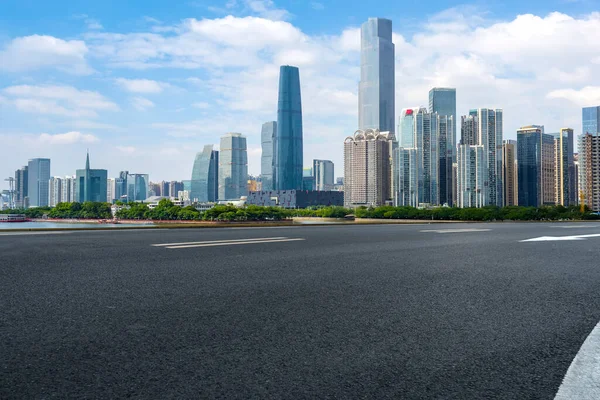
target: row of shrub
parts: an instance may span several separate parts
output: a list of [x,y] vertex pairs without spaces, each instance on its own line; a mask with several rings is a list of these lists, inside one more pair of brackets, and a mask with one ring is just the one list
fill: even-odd
[[[175,205],[169,200],[163,198],[156,208],[150,209],[147,204],[139,203],[124,205],[116,214],[117,218],[131,220],[193,220],[216,221],[277,221],[294,217],[343,218],[352,214],[357,218],[393,219],[436,220],[484,221],[543,221],[600,219],[600,215],[586,210],[582,213],[577,206],[566,207],[562,206],[528,207],[508,206],[510,207],[458,208],[442,207],[430,209],[419,209],[412,207],[396,207],[388,206],[351,209],[335,206],[288,210],[277,207],[265,207],[250,205],[241,208],[229,205],[217,205],[210,209],[202,212],[191,206],[182,207]],[[60,203],[54,208],[44,207],[21,210],[4,210],[3,213],[22,213],[31,218],[39,218],[43,217],[67,219],[111,219],[111,205],[107,203],[86,202],[84,203]]]

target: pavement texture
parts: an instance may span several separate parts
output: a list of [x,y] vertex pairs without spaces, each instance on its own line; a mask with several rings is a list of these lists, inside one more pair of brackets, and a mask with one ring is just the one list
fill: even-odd
[[[67,232],[59,234],[3,234],[0,238],[0,399],[134,398],[323,399],[371,398],[376,399],[553,399],[575,355],[600,319],[600,236],[574,241],[520,242],[542,236],[586,235],[600,233],[600,223],[481,223],[463,224],[310,226],[306,227]],[[256,239],[254,244],[171,248],[154,244],[226,241]],[[284,241],[264,240],[273,237],[304,240]]]

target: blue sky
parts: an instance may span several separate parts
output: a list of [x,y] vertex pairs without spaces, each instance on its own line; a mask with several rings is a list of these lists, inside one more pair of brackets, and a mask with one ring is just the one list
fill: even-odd
[[0,2],[0,141],[1,145],[0,176],[7,177],[32,157],[52,157],[52,175],[69,175],[84,165],[86,148],[90,148],[92,167],[108,169],[111,177],[123,170],[150,174],[152,180],[189,179],[194,156],[206,143],[218,144],[220,135],[235,130],[248,136],[250,173],[260,173],[260,123],[276,118],[277,67],[282,64],[299,65],[301,73],[305,136],[305,166],[314,158],[333,159],[338,177],[342,175],[342,142],[356,129],[359,70],[359,25],[370,16],[387,17],[393,21],[396,50],[396,93],[397,115],[402,108],[427,104],[427,90],[434,86],[456,86],[459,115],[475,107],[496,107],[505,109],[505,138],[514,138],[517,127],[528,124],[543,124],[550,133],[568,125],[580,132],[581,106],[600,104],[600,2],[591,0],[475,2],[430,1],[407,7],[396,2],[267,0],[189,1],[43,1],[21,0]]

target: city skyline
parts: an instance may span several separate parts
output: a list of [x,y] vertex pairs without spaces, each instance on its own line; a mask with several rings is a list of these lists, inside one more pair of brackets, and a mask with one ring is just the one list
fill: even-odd
[[[334,24],[317,28],[312,20],[344,13],[338,9],[300,10],[298,5],[284,11],[276,0],[263,11],[242,8],[227,9],[223,12],[185,8],[176,15],[150,8],[148,13],[159,23],[131,14],[116,14],[113,20],[98,7],[97,14],[77,18],[59,2],[51,14],[56,18],[72,18],[73,25],[68,32],[28,15],[38,23],[20,25],[7,21],[4,41],[0,42],[0,52],[12,61],[0,68],[0,111],[3,122],[0,133],[8,152],[0,165],[2,178],[9,177],[27,159],[42,157],[53,159],[53,175],[70,175],[78,166],[75,157],[58,158],[62,154],[79,154],[89,146],[99,168],[107,169],[113,178],[122,169],[148,172],[156,181],[188,179],[195,153],[227,131],[240,132],[248,137],[249,172],[257,176],[260,170],[260,125],[271,118],[277,95],[276,75],[280,64],[298,65],[303,73],[305,151],[304,167],[314,159],[326,158],[341,166],[343,149],[334,145],[356,129],[358,93],[356,72],[360,65],[359,25],[372,16],[382,16],[396,22],[392,38],[396,48],[396,74],[395,115],[410,105],[427,106],[427,89],[450,86],[457,89],[457,116],[474,107],[503,107],[505,114],[504,139],[516,139],[516,128],[532,122],[545,125],[550,132],[565,126],[574,127],[576,137],[581,134],[580,107],[598,104],[597,44],[588,41],[598,30],[600,20],[581,4],[565,7],[532,5],[512,8],[514,15],[494,10],[476,10],[428,5],[427,17],[407,28],[404,18],[391,9],[363,9],[352,19],[342,18]],[[187,65],[175,54],[171,40],[166,45],[163,63],[156,51],[156,41],[169,38],[168,34],[198,42],[208,42],[216,53],[246,51],[244,61],[232,66],[236,74],[228,73],[222,59],[191,58]],[[122,59],[138,32],[148,32],[149,58]],[[512,31],[529,35],[528,43],[494,48],[484,45],[490,36],[503,36],[512,44]],[[531,70],[519,58],[531,45],[552,68]],[[264,35],[255,38],[250,46],[244,38],[265,26],[282,33],[280,41]],[[544,26],[555,26],[558,37],[540,43]],[[19,6],[8,6],[4,15],[13,16],[23,11]],[[448,23],[458,23],[462,33],[448,31]],[[447,39],[445,49],[433,43],[436,39]],[[112,32],[124,35],[121,42],[113,41]],[[564,37],[579,38],[565,44]],[[437,62],[424,62],[429,56]],[[553,10],[569,14],[550,14]],[[482,35],[473,36],[477,28]],[[555,54],[562,54],[556,63]],[[572,62],[579,66],[573,71]]]

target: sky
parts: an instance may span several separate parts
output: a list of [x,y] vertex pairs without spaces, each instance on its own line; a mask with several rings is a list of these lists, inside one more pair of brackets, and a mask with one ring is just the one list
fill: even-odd
[[219,137],[228,132],[240,132],[247,137],[250,174],[260,174],[260,134],[262,122],[276,120],[279,65],[289,64],[300,67],[304,132],[304,164],[309,167],[314,159],[331,159],[335,164],[337,177],[343,175],[343,140],[357,129],[360,68],[360,24],[372,16],[392,19],[396,52],[396,116],[402,108],[427,105],[430,87],[456,87],[458,116],[466,114],[470,108],[504,108],[504,138],[515,139],[517,127],[532,124],[546,125],[546,132],[556,132],[562,127],[573,127],[578,135],[581,129],[581,107],[600,104],[600,0],[563,0],[460,3],[438,0],[420,3],[418,7],[405,7],[394,1],[322,0],[195,0],[166,2],[162,0],[78,1],[4,0],[0,2],[0,189],[8,188],[4,180],[32,157],[52,158],[52,176],[72,175],[85,165],[85,152],[89,149],[92,168],[105,168],[113,178],[120,170],[149,174],[152,181],[190,179],[195,154],[207,144],[219,145]]

